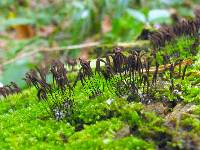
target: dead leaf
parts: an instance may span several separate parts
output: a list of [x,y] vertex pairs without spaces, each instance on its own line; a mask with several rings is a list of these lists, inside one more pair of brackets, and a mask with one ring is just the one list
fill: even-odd
[[14,27],[16,31],[16,38],[19,39],[24,39],[31,38],[35,35],[35,31],[33,27],[30,25],[18,25]]

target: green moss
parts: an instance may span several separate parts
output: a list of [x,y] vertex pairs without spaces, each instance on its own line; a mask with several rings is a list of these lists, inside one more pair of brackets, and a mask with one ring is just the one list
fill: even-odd
[[138,150],[142,149],[151,150],[155,149],[155,148],[154,144],[147,142],[145,142],[145,141],[135,137],[131,136],[127,137],[126,137],[120,140],[116,140],[111,142],[107,145],[105,149],[111,149],[122,150],[120,149],[128,150],[133,149]]
[[[75,128],[68,123],[61,121],[57,121],[51,118],[50,114],[45,110],[45,106],[43,102],[39,102],[37,98],[35,97],[36,93],[35,89],[24,90],[21,94],[10,96],[0,102],[0,125],[1,129],[0,146],[1,149],[28,149],[31,147],[34,149],[39,149],[43,148],[52,149],[63,149],[64,147],[68,149],[92,149],[96,148],[107,149],[132,148],[136,148],[153,147],[153,145],[147,143],[141,139],[136,138],[131,136],[126,138],[115,140],[115,136],[116,132],[122,128],[125,124],[125,119],[127,115],[123,115],[121,114],[127,114],[132,118],[130,124],[136,123],[139,116],[137,112],[141,110],[143,105],[135,103],[129,105],[125,99],[121,98],[114,98],[111,104],[108,104],[106,101],[110,98],[107,94],[97,97],[89,101],[87,96],[83,96],[82,99],[76,100],[77,104],[81,110],[80,111],[80,116],[85,122],[90,124],[85,124],[83,129],[79,132],[75,132]],[[110,118],[106,119],[107,114],[110,111],[114,113],[113,117],[114,116],[123,116],[118,118]],[[126,141],[131,144],[125,146]],[[76,95],[77,99],[79,97],[79,93],[77,93]],[[100,118],[103,116],[104,118]]]
[[187,116],[183,116],[183,118],[181,120],[181,125],[184,130],[195,133],[196,134],[200,135],[200,121],[197,117],[196,115],[196,118],[191,116],[185,115]]
[[[43,105],[41,105],[33,95],[35,95],[35,90],[26,90],[22,94],[10,96],[6,99],[2,100],[0,104],[0,108],[4,107],[3,112],[1,109],[0,121],[1,119],[0,126],[1,127],[0,134],[1,134],[0,139],[0,149],[29,149],[31,146],[35,149],[45,147],[49,148],[62,147],[63,143],[60,137],[60,134],[64,134],[68,137],[74,133],[74,128],[67,124],[63,122],[58,122],[53,119],[49,118],[47,112],[43,110]],[[17,109],[10,111],[11,106]],[[9,101],[12,104],[8,105]]]
[[123,122],[116,118],[112,118],[111,120],[107,121],[102,121],[98,122],[94,125],[90,126],[86,126],[84,130],[80,132],[75,134],[69,138],[69,146],[67,143],[67,148],[72,149],[139,149],[148,148],[150,149],[154,147],[152,143],[150,144],[149,144],[141,139],[136,138],[131,136],[126,138],[127,137],[120,139],[115,139],[115,133],[124,126]]
[[157,60],[161,65],[163,62],[163,56],[167,55],[170,56],[171,56],[171,61],[176,61],[178,59],[192,58],[193,55],[191,54],[196,54],[198,51],[198,49],[194,51],[195,50],[191,49],[192,44],[195,42],[195,38],[192,37],[182,36],[166,44],[165,47],[161,48],[160,51],[158,51],[156,55]]

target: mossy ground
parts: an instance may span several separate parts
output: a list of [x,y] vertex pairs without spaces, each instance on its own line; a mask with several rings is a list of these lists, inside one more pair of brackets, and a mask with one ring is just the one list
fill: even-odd
[[[115,139],[116,134],[119,130],[125,126],[125,122],[122,119],[114,117],[113,118],[94,122],[90,125],[84,125],[84,129],[78,132],[76,132],[74,127],[67,123],[63,121],[57,121],[51,118],[47,112],[44,108],[43,102],[38,102],[37,98],[33,95],[36,95],[36,90],[34,89],[24,90],[21,94],[11,96],[1,101],[0,106],[1,133],[0,142],[0,149],[67,149],[107,149],[118,148],[118,149],[131,147],[140,148],[144,147],[150,149],[154,147],[154,144],[146,142],[140,138],[132,136],[125,137],[120,139]],[[97,98],[100,100],[88,100],[88,106],[86,109],[90,112],[85,113],[83,118],[87,119],[87,115],[94,114],[96,111],[95,106],[100,108],[99,113],[104,113],[102,105],[108,106],[107,105],[103,98]],[[84,103],[81,102],[87,100],[80,100],[80,105]]]
[[[184,103],[181,103],[179,108],[174,107],[174,110],[163,117],[163,113],[160,114],[155,111],[159,109],[159,101],[152,104],[152,108],[147,109],[147,106],[139,102],[128,103],[126,98],[118,98],[108,91],[97,97],[92,99],[88,99],[87,93],[83,93],[80,87],[75,92],[75,98],[77,106],[80,110],[81,119],[83,119],[85,123],[83,128],[78,131],[76,131],[75,127],[64,121],[58,121],[52,118],[46,110],[43,102],[39,102],[36,96],[36,90],[33,88],[26,90],[19,94],[10,96],[0,102],[0,133],[0,149],[155,149],[159,147],[174,148],[180,148],[185,147],[185,143],[198,147],[200,132],[200,123],[199,114],[200,106],[198,100],[196,104],[187,102],[192,107],[183,108],[188,104]],[[183,113],[178,114],[172,114],[177,109]],[[116,113],[109,117],[109,110]],[[107,103],[108,99],[112,101],[111,103]]]

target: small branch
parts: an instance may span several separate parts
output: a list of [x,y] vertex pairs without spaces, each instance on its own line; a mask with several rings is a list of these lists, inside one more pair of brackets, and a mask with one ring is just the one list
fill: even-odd
[[0,68],[5,65],[12,63],[25,57],[28,57],[33,55],[39,52],[46,52],[61,51],[67,50],[78,49],[86,48],[90,47],[94,47],[100,45],[100,42],[94,42],[90,43],[86,43],[77,45],[72,45],[64,47],[60,47],[46,48],[41,48],[27,52],[28,53],[21,53],[19,54],[15,57],[14,58],[4,62],[0,65]]
[[[163,65],[159,66],[158,71],[159,72],[161,72],[165,70],[170,68],[171,64],[166,64],[166,66]],[[186,65],[190,65],[194,62],[190,59],[185,59],[187,60],[183,60],[181,63],[181,65],[185,66]],[[155,71],[155,67],[151,67],[149,71],[151,73],[153,73]]]

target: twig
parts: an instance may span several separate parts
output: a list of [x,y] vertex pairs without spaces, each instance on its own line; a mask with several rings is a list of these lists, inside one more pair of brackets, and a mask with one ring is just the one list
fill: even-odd
[[[159,72],[161,72],[165,70],[170,68],[171,64],[165,64],[167,65],[163,65],[159,66],[158,71]],[[190,59],[186,59],[182,61],[181,64],[181,65],[185,66],[186,65],[190,65],[194,62]],[[153,73],[155,71],[155,67],[151,67],[149,71],[151,73]],[[145,71],[144,70],[144,72],[145,72]]]
[[60,51],[66,50],[79,49],[91,47],[94,47],[100,45],[100,42],[94,42],[90,43],[86,43],[77,45],[72,45],[64,47],[60,47],[46,48],[41,48],[27,52],[28,53],[21,53],[19,54],[15,57],[14,58],[4,62],[1,65],[0,63],[0,68],[5,65],[12,63],[25,57],[28,57],[33,55],[39,52],[45,52]]

